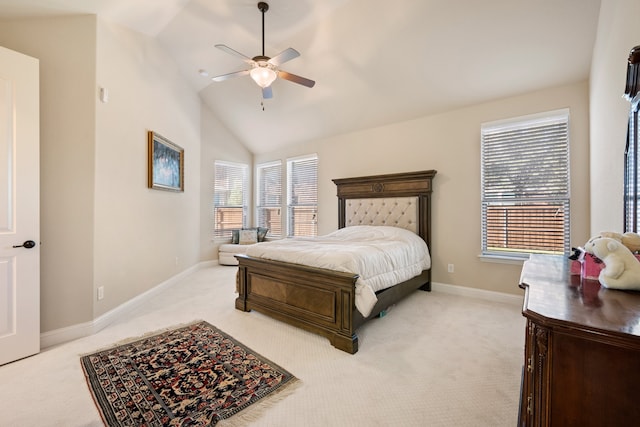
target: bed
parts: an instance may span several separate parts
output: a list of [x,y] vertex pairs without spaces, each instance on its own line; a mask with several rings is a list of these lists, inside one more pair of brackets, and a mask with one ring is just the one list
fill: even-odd
[[[431,268],[422,270],[416,276],[375,293],[375,303],[365,316],[356,306],[356,285],[360,274],[258,257],[246,254],[236,256],[239,262],[237,279],[238,295],[234,305],[238,310],[247,311],[255,310],[284,322],[327,337],[334,347],[352,354],[358,352],[358,338],[356,332],[361,325],[416,290],[431,291]],[[431,253],[431,204],[432,182],[436,170],[424,171],[350,178],[334,179],[337,188],[338,204],[338,228],[361,225],[401,227],[412,231],[424,241]]]

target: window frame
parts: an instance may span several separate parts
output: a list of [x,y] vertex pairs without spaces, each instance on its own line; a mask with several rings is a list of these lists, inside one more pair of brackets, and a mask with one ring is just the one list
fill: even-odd
[[[221,160],[214,160],[214,166],[213,199],[212,203],[213,213],[213,240],[226,239],[232,238],[232,230],[247,227],[247,215],[249,207],[249,164],[239,163]],[[242,179],[241,197],[242,201],[242,205],[234,204],[220,204],[218,201],[219,188],[218,183],[218,167],[231,168],[241,171]],[[219,223],[217,217],[219,209],[236,209],[241,208],[242,219],[241,224],[235,224],[231,227],[221,229],[218,227]],[[228,192],[235,191],[226,186],[224,191]],[[228,202],[228,197],[223,201]]]
[[[317,236],[318,228],[318,158],[317,154],[312,154],[286,159],[286,166],[287,191],[286,200],[286,213],[285,218],[286,224],[285,228],[287,237],[303,236],[312,237]],[[315,174],[311,192],[301,194],[313,199],[311,203],[293,203],[295,190],[294,187],[295,172],[292,172],[295,164],[300,164],[311,161],[314,161]],[[301,208],[304,210],[311,210],[312,219],[306,223],[303,220],[300,228],[294,224],[292,212],[297,208]],[[301,233],[297,231],[311,225],[311,233]]]
[[636,46],[630,50],[627,68],[627,75],[625,91],[625,98],[630,102],[630,106],[627,133],[627,138],[624,155],[624,186],[623,190],[624,216],[623,220],[624,228],[624,232],[632,232],[637,233],[640,226],[640,174],[638,170],[638,166],[640,159],[640,121],[639,117],[640,113],[640,46]]
[[[489,260],[506,260],[519,261],[528,258],[531,253],[550,253],[561,254],[558,247],[562,246],[562,254],[568,254],[570,246],[570,109],[562,109],[485,123],[481,124],[481,258]],[[543,149],[547,143],[552,150],[536,152],[517,146],[523,143],[534,143]],[[539,162],[540,157],[548,158],[544,153],[557,153],[555,162]],[[559,221],[562,229],[562,242],[552,236],[558,234]],[[544,250],[542,246],[555,244],[555,250]],[[519,220],[509,220],[509,213],[519,215]],[[553,140],[547,136],[546,131],[552,131]],[[502,212],[503,218],[491,215]],[[508,243],[511,235],[516,243]],[[566,135],[565,139],[554,134]],[[541,178],[540,172],[548,174]],[[545,130],[542,135],[537,130]],[[562,218],[557,218],[559,212]],[[533,166],[536,170],[531,172]]]
[[[282,177],[283,169],[281,160],[257,164],[255,170],[256,179],[255,210],[256,226],[268,228],[269,230],[267,235],[270,237],[283,237],[283,228],[282,224],[283,220],[282,191]],[[278,167],[277,175],[280,179],[273,190],[277,190],[278,196],[278,201],[274,203],[269,203],[264,201],[262,192],[268,183],[263,182],[264,175],[263,171],[269,168],[274,168]],[[279,223],[277,228],[271,225],[272,221],[263,220],[262,209],[278,209]]]

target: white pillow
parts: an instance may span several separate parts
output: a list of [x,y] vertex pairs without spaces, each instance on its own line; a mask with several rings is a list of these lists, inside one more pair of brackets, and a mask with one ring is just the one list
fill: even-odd
[[257,230],[255,229],[251,229],[247,230],[240,230],[239,235],[239,244],[250,244],[257,243]]

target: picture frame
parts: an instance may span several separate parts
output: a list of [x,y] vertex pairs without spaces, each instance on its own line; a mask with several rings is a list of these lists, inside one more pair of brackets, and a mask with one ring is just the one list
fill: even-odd
[[153,131],[148,131],[148,187],[152,189],[180,192],[184,192],[184,149],[164,137]]

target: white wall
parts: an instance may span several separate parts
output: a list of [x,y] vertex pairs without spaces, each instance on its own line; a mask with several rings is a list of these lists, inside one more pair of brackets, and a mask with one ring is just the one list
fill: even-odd
[[[200,100],[195,92],[181,75],[175,62],[154,39],[121,27],[98,20],[97,33],[97,85],[93,90],[96,106],[95,173],[94,270],[93,295],[99,286],[104,287],[104,300],[94,302],[94,317],[99,316],[197,263],[199,259],[200,218]],[[148,129],[156,132],[183,148],[185,152],[185,192],[169,192],[147,188],[148,159],[147,138]],[[109,96],[107,103],[101,102],[97,96],[99,87],[107,88]]]
[[623,199],[624,153],[630,104],[622,97],[625,89],[627,61],[631,48],[640,44],[640,0],[602,0],[596,43],[594,49],[590,83],[591,181],[591,234],[594,235],[602,231],[623,232]]
[[93,255],[94,187],[95,94],[95,71],[96,18],[91,16],[5,21],[0,26],[0,44],[40,59],[41,180],[41,330],[46,331],[88,321],[93,317]]
[[[483,262],[478,259],[480,248],[480,125],[484,122],[570,107],[571,163],[571,222],[571,240],[583,244],[588,237],[589,218],[588,209],[589,192],[588,151],[588,88],[587,81],[571,85],[559,87],[387,126],[337,136],[319,141],[295,145],[276,152],[256,155],[254,160],[258,163],[310,153],[318,153],[319,175],[319,234],[325,234],[337,228],[337,206],[336,189],[331,179],[378,174],[435,169],[432,222],[434,229],[432,238],[433,280],[437,282],[517,294],[521,292],[517,287],[521,266]],[[455,264],[455,273],[446,273],[449,262]]]

